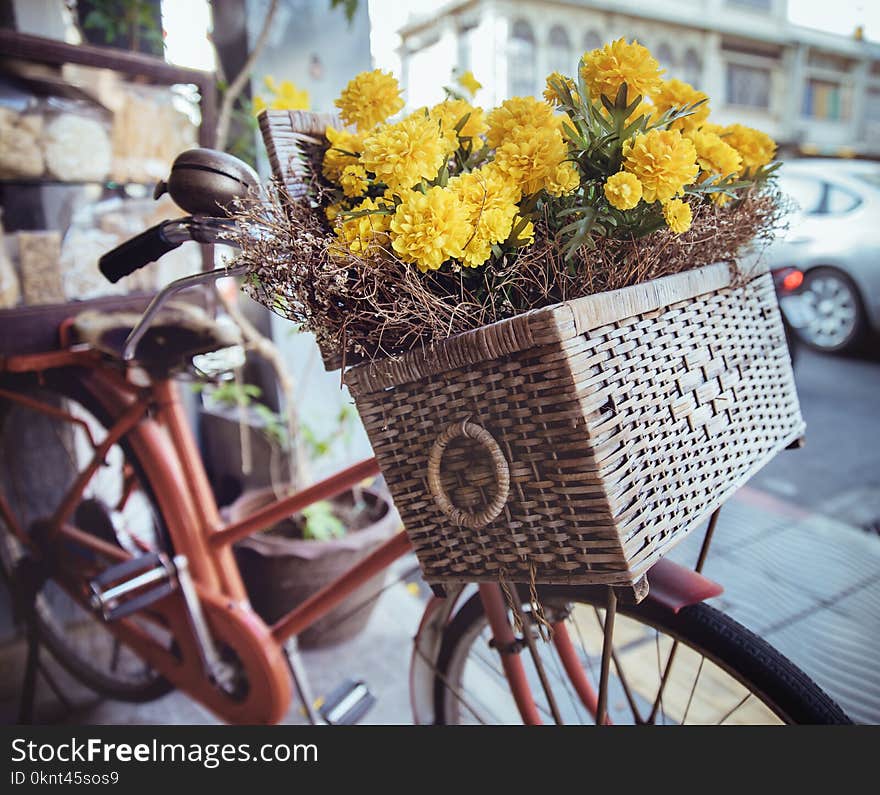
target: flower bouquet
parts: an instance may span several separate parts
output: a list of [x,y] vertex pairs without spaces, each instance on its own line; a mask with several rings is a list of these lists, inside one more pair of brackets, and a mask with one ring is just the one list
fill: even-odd
[[377,70],[356,76],[338,98],[339,119],[295,112],[265,112],[259,117],[278,182],[269,200],[242,207],[241,263],[248,265],[247,289],[263,303],[315,333],[326,358],[358,363],[344,374],[428,580],[432,583],[482,580],[630,584],[804,428],[770,275],[736,265],[743,246],[771,235],[782,213],[773,179],[775,144],[766,134],[738,125],[722,128],[711,122],[707,96],[678,80],[664,80],[657,62],[643,46],[621,39],[582,56],[576,80],[554,72],[541,99],[516,96],[487,113],[468,98],[479,86],[468,72],[442,103],[395,118],[404,105],[395,79]]

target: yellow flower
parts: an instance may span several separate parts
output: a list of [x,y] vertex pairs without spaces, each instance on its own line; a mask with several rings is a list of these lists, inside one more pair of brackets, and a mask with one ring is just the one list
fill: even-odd
[[[470,105],[467,101],[460,99],[449,99],[432,107],[428,115],[440,125],[440,133],[443,137],[447,152],[451,153],[459,148],[459,138],[469,142],[474,151],[482,146],[479,136],[485,133],[488,128],[483,109]],[[457,134],[456,128],[467,116],[467,120]]]
[[659,89],[661,82],[661,70],[659,64],[651,55],[647,48],[634,41],[628,44],[623,37],[611,43],[584,54],[580,73],[593,99],[597,99],[603,95],[613,101],[622,83],[627,83],[627,102],[631,102],[637,95],[644,97],[650,96]]
[[557,71],[555,71],[546,78],[545,87],[543,94],[545,101],[551,105],[556,106],[561,105],[562,98],[557,93],[555,89],[551,87],[551,79],[556,83],[561,83],[568,87],[573,96],[577,94],[577,88],[575,82],[572,78],[566,76]]
[[519,185],[525,195],[533,194],[548,186],[556,175],[557,168],[566,160],[568,153],[566,144],[557,127],[523,127],[518,137],[509,139],[502,144],[496,151],[494,162],[509,180]]
[[332,224],[339,215],[347,209],[345,202],[341,201],[329,205],[324,209],[326,219]]
[[360,164],[353,164],[345,167],[342,172],[339,181],[345,196],[355,198],[362,196],[366,193],[369,184],[366,170]]
[[446,159],[446,152],[436,122],[419,111],[396,123],[382,126],[365,139],[361,161],[365,168],[376,176],[376,181],[383,182],[395,192],[404,192],[424,179],[433,180]]
[[638,178],[642,185],[644,199],[648,202],[658,201],[665,202],[674,197],[682,194],[685,186],[693,183],[698,173],[695,145],[677,130],[666,130],[654,129],[647,133],[641,134],[623,144],[624,169]]
[[742,163],[742,159],[738,152],[723,139],[715,133],[702,130],[689,132],[686,136],[693,141],[697,155],[697,161],[702,173],[699,180],[704,182],[711,174],[726,176],[739,173]]
[[327,179],[334,182],[338,182],[345,167],[349,165],[357,163],[356,155],[363,150],[363,138],[346,130],[338,130],[328,126],[325,131],[325,135],[329,142],[329,146],[324,155],[322,172]]
[[662,81],[660,88],[653,94],[653,101],[659,115],[673,108],[679,108],[703,101],[701,105],[691,114],[675,121],[670,125],[671,129],[686,131],[698,128],[707,120],[710,111],[707,94],[697,90],[687,83],[676,79]]
[[670,230],[676,234],[682,234],[690,229],[692,221],[692,212],[689,204],[678,199],[673,199],[663,204],[663,215]]
[[348,83],[335,103],[340,110],[340,117],[347,124],[354,124],[359,132],[367,131],[396,113],[405,105],[400,95],[400,87],[392,74],[376,70],[360,73]]
[[490,256],[492,244],[504,242],[510,235],[513,219],[518,211],[517,203],[521,197],[520,188],[508,181],[503,173],[493,163],[476,170],[450,179],[449,187],[459,198],[465,211],[469,232],[469,239],[462,254],[462,264],[469,267],[476,267],[483,264]]
[[[336,228],[336,233],[339,239],[344,243],[343,250],[358,256],[365,257],[376,253],[388,243],[388,233],[391,217],[388,213],[375,212],[348,218],[343,218]],[[384,210],[386,205],[372,198],[367,198],[351,209],[352,213]]]
[[555,116],[552,106],[547,103],[531,97],[512,97],[491,111],[487,119],[488,123],[487,142],[490,148],[496,148],[507,140],[518,140],[529,135],[531,128],[551,127],[555,129],[559,128],[561,119]]
[[637,206],[642,197],[643,191],[642,184],[634,175],[625,171],[621,171],[608,178],[604,187],[604,194],[611,205],[620,210],[628,210]]
[[461,74],[457,79],[457,83],[468,91],[472,96],[476,94],[478,90],[482,88],[482,84],[478,81],[470,70],[469,70]]
[[724,142],[731,146],[738,152],[742,159],[741,173],[768,164],[773,160],[776,150],[776,144],[770,136],[758,130],[738,124],[733,124],[724,128],[721,134]]
[[292,81],[285,80],[278,84],[272,76],[268,75],[264,79],[264,84],[272,96],[271,102],[267,103],[260,95],[254,97],[253,107],[255,114],[267,108],[274,110],[308,110],[310,105],[310,99],[308,91],[299,89]]
[[425,194],[415,191],[410,192],[397,208],[390,225],[393,248],[404,261],[413,263],[423,272],[439,269],[446,260],[461,257],[470,233],[465,209],[455,192],[447,188],[432,187]]
[[545,187],[548,193],[556,197],[567,195],[575,191],[580,185],[580,174],[574,163],[570,161],[566,161],[559,164],[546,180]]

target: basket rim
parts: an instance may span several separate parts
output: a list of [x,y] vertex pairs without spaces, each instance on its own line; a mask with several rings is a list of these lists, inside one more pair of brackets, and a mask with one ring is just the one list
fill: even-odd
[[[398,386],[455,369],[512,354],[537,346],[564,342],[582,334],[626,318],[660,309],[674,303],[730,287],[734,284],[735,270],[730,263],[720,262],[691,270],[656,278],[642,283],[542,307],[434,342],[423,345],[401,354],[379,358],[354,365],[345,372],[344,380],[354,395]],[[749,267],[744,275],[750,280],[767,272],[767,263],[759,262]]]

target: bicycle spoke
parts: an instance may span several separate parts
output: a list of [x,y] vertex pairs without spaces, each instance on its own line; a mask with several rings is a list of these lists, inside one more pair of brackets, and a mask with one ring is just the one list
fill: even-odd
[[[658,692],[655,698],[648,720],[649,723],[653,722],[656,717],[658,708],[662,708],[662,699],[665,688],[670,676],[671,670],[676,657],[676,653],[679,645],[678,641],[674,641],[665,666],[662,675]],[[658,656],[659,654],[659,638],[658,640]]]
[[[634,720],[637,725],[645,723],[637,706],[632,690],[624,673],[623,667],[620,661],[616,650],[612,649],[612,660],[614,664],[618,679],[622,686],[623,690]],[[599,614],[598,608],[594,607],[594,613],[596,620],[601,632],[604,633],[604,624]],[[594,681],[598,681],[593,670]]]
[[740,702],[725,714],[715,725],[721,725],[729,718],[738,710],[751,698],[753,694],[749,691],[740,701]]
[[701,657],[696,676],[692,685],[681,723],[681,725],[685,725],[686,721],[692,702],[703,667],[706,657]]
[[[661,659],[659,637],[659,632],[655,628],[655,641],[656,651],[657,671],[660,682],[658,693],[654,704],[659,703],[662,723],[666,726],[665,715],[662,703],[662,695],[664,684],[663,675],[661,671]],[[648,723],[656,723],[656,710],[652,710],[652,712],[648,719]]]

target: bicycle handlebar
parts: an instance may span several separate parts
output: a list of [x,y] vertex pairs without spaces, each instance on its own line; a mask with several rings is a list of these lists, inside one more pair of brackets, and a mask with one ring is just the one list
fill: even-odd
[[115,283],[150,263],[157,261],[160,257],[181,245],[184,239],[175,239],[171,232],[174,221],[165,221],[126,241],[102,256],[99,261],[99,270],[110,282]]

